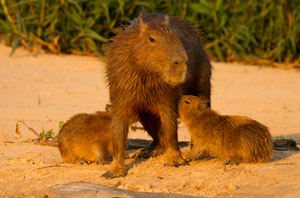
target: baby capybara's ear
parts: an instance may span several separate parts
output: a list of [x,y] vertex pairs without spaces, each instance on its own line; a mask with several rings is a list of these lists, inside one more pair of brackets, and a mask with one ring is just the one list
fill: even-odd
[[143,6],[139,7],[141,8],[139,15],[139,17],[143,17],[145,14],[146,13]]
[[112,105],[110,104],[106,104],[105,110],[109,113],[113,112],[112,111]]
[[207,108],[211,108],[211,102],[209,100],[207,103]]
[[207,101],[203,101],[201,100],[198,105],[198,110],[201,111],[205,110],[208,106],[208,102]]

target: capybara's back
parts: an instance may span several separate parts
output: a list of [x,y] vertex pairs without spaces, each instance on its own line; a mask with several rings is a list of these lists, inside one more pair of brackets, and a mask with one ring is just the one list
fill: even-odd
[[112,154],[112,143],[111,126],[110,128],[111,121],[111,117],[110,113],[98,111],[94,114],[86,114],[84,113],[75,115],[71,119],[66,122],[62,128],[59,133],[58,140],[58,147],[60,151],[62,157],[65,162],[76,163],[83,163],[85,162],[90,163],[94,162],[101,163],[106,163],[109,159],[109,155]]
[[241,116],[225,116],[219,115],[214,111],[207,107],[207,99],[193,96],[183,96],[179,103],[179,111],[180,119],[185,123],[189,130],[194,141],[194,147],[188,155],[188,159],[196,159],[200,149],[204,153],[208,153],[213,156],[217,156],[222,159],[238,162],[266,162],[271,158],[272,152],[272,147],[271,136],[267,127],[260,123],[252,119]]

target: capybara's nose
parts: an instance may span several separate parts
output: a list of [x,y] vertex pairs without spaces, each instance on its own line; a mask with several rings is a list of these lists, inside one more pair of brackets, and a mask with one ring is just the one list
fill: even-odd
[[182,66],[187,64],[187,60],[184,58],[176,58],[178,59],[174,59],[172,63],[173,65],[173,66],[177,67],[178,66]]
[[180,66],[185,63],[183,62],[185,61],[176,60],[173,62],[174,67],[175,66]]
[[187,65],[187,61],[188,59],[186,54],[184,50],[184,52],[178,51],[176,51],[173,56],[172,61],[172,65],[176,67],[179,66],[183,66]]

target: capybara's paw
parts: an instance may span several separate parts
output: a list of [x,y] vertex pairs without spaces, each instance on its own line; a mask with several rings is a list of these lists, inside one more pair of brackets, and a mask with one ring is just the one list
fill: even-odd
[[148,149],[144,149],[140,151],[135,154],[136,155],[135,158],[142,158],[146,159],[150,157],[151,157],[152,152],[153,151]]
[[165,162],[164,165],[166,167],[176,167],[188,165],[190,164],[186,161],[182,162],[174,161],[172,163],[168,162]]
[[108,180],[109,178],[124,177],[125,175],[125,165],[122,166],[120,163],[113,162],[112,164],[111,171],[109,171],[103,174],[102,176],[107,178]]
[[223,165],[239,165],[240,163],[240,162],[232,160],[224,160]]
[[124,175],[116,175],[110,171],[109,171],[105,172],[105,173],[101,175],[101,177],[105,177],[107,179],[111,179],[120,177],[124,177]]
[[165,150],[164,148],[159,147],[155,148],[152,152],[152,155],[150,156],[154,157],[164,154]]
[[110,162],[102,158],[100,159],[99,159],[95,162],[99,165],[109,164]]
[[193,161],[197,159],[198,155],[198,153],[192,152],[193,151],[189,152],[185,157],[185,160],[188,161]]
[[188,165],[188,162],[186,161],[181,157],[181,153],[179,152],[174,152],[170,153],[166,153],[164,166],[168,166],[177,167],[184,165]]
[[150,157],[155,157],[163,154],[164,153],[164,149],[160,147],[156,147],[155,149],[152,149],[148,147],[145,148],[137,153],[137,158],[142,158],[146,159]]
[[85,164],[89,165],[91,162],[86,160],[83,160],[79,161],[80,165],[85,165]]

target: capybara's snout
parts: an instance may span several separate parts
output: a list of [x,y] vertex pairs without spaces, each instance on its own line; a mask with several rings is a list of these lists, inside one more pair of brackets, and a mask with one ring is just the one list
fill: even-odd
[[170,65],[169,64],[169,69],[166,73],[166,82],[170,84],[175,86],[183,82],[185,79],[187,68],[187,66],[188,58],[186,53],[185,50],[175,50],[171,56]]

